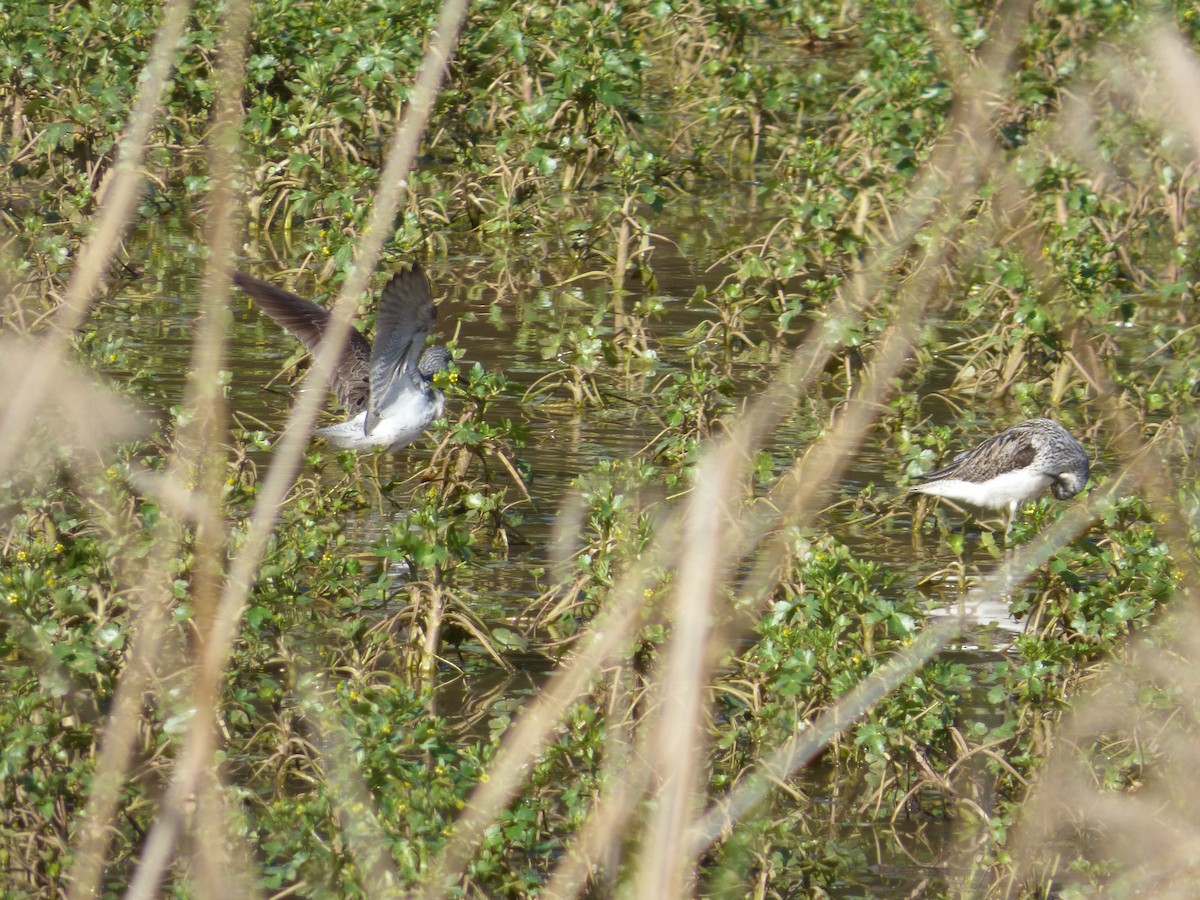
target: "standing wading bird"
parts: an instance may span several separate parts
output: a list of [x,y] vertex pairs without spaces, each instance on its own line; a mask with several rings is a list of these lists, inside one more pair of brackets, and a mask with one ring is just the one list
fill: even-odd
[[1009,534],[1018,505],[1039,495],[1048,487],[1055,498],[1065,500],[1082,491],[1089,477],[1089,460],[1083,448],[1059,423],[1041,417],[1021,423],[958,455],[949,465],[920,477],[922,482],[910,489],[915,492],[944,497],[987,509],[1007,511],[1006,539]]
[[[414,263],[410,270],[397,272],[383,289],[378,312],[373,346],[358,331],[351,327],[330,386],[351,417],[346,421],[314,431],[336,446],[360,451],[384,448],[395,452],[411,443],[444,411],[444,396],[432,383],[434,375],[446,368],[451,353],[443,345],[423,349],[436,317],[429,281],[420,266]],[[316,352],[331,320],[330,311],[260,279],[235,271],[233,279],[261,309],[302,342],[311,354]]]

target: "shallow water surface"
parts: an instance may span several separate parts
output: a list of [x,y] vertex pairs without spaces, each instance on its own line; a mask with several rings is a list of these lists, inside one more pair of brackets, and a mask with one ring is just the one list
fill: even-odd
[[[611,329],[615,291],[603,272],[579,276],[580,262],[565,249],[543,244],[544,259],[504,264],[502,284],[493,275],[498,261],[466,238],[444,258],[423,260],[439,300],[438,337],[454,339],[463,352],[460,367],[477,362],[510,378],[514,389],[491,406],[491,415],[525,422],[529,440],[519,453],[532,469],[533,508],[526,505],[509,554],[461,573],[462,586],[518,627],[525,607],[543,589],[537,573],[552,563],[556,515],[572,494],[575,479],[603,460],[628,458],[642,451],[661,429],[662,410],[655,410],[656,387],[673,371],[687,371],[691,331],[711,317],[711,310],[691,300],[699,286],[715,292],[728,270],[714,259],[717,233],[727,246],[731,229],[757,233],[771,216],[749,185],[727,185],[680,207],[662,224],[652,263],[663,314],[646,324],[661,359],[655,372],[632,374],[604,392],[604,404],[574,407],[561,394],[527,394],[561,365],[541,352],[561,330],[592,321]],[[980,606],[965,598],[974,574],[996,562],[977,548],[975,525],[958,524],[952,511],[946,517],[969,537],[961,560],[936,533],[912,533],[912,504],[896,486],[904,465],[876,434],[870,434],[830,496],[831,507],[816,524],[860,555],[900,575],[883,592],[895,598],[922,591],[933,614],[965,611],[978,625],[947,651],[970,666],[989,667],[1001,658],[1021,626],[1002,601]],[[170,253],[147,250],[145,275],[94,315],[100,338],[124,340],[127,370],[116,366],[110,374],[119,379],[137,368],[152,374],[147,400],[161,416],[182,399],[202,281],[202,254],[185,221],[167,221],[144,227],[131,245],[170,249]],[[277,434],[285,421],[296,389],[283,370],[301,359],[298,343],[234,289],[228,365],[231,372],[229,407],[241,426]],[[512,658],[518,674],[507,674],[469,643],[448,653],[435,710],[469,733],[485,736],[496,719],[514,716],[550,671],[550,661],[536,653]],[[915,859],[949,859],[952,823],[908,823],[921,850],[909,858],[876,847],[871,828],[840,822],[839,836],[875,849],[874,882],[881,890],[910,886],[922,877]],[[845,393],[832,386],[807,399],[780,426],[769,449],[779,473],[825,429]],[[403,512],[403,498],[393,497],[347,522],[348,552],[363,552],[379,541]],[[303,284],[276,273],[304,265],[304,256],[272,257],[263,243],[248,246],[239,267],[304,294]],[[378,465],[384,474],[420,470],[429,456],[432,441],[427,438]],[[762,365],[738,364],[732,370],[738,401],[754,395],[769,370]],[[825,793],[839,774],[820,762],[798,777],[816,796]],[[875,512],[856,510],[852,499],[871,484],[877,498]],[[998,718],[981,695],[975,709],[980,722]],[[631,309],[643,288],[631,278],[624,306]],[[399,588],[409,576],[404,565],[393,565],[388,572]],[[797,322],[791,345],[797,345],[809,323]],[[272,463],[269,451],[255,456],[261,471]],[[337,411],[331,396],[324,422]]]

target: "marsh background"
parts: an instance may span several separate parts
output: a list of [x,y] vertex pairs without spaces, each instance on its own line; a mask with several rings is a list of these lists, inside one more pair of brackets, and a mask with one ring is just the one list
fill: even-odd
[[[1185,3],[628,3],[333,3],[5,4],[0,11],[0,279],[0,516],[0,861],[5,895],[383,896],[398,891],[434,896],[1192,895],[1198,821],[1187,789],[1196,760],[1196,335],[1197,9]],[[341,454],[284,429],[326,396],[300,387],[308,363],[295,342],[228,285],[233,266],[330,304],[339,291],[369,331],[379,286],[412,258],[425,265],[440,298],[439,331],[457,350],[445,424],[398,456]],[[1031,504],[1004,547],[1002,526],[904,496],[912,477],[1005,426],[1049,413],[1093,455],[1093,484],[1075,502]],[[415,86],[439,14],[441,40],[457,42],[443,82]],[[393,137],[420,122],[431,97],[420,145]]]

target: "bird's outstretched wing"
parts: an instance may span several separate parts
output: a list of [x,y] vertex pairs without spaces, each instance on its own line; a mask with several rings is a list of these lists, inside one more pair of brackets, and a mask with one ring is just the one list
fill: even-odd
[[[330,323],[331,313],[324,308],[274,285],[240,272],[235,272],[232,279],[268,315],[297,338],[312,353],[316,352]],[[361,333],[351,327],[333,377],[331,388],[352,417],[367,408],[370,391],[370,369],[371,347]]]
[[425,341],[435,322],[436,312],[428,279],[419,264],[414,263],[411,269],[396,273],[384,289],[377,314],[376,335],[370,357],[370,397],[365,424],[366,433],[370,434],[383,412],[405,391],[425,389],[424,380],[418,368]]

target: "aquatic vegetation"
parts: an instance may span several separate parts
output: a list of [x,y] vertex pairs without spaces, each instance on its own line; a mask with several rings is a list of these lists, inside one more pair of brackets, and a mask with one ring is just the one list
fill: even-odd
[[[1041,4],[1021,19],[972,2],[932,10],[891,3],[473,3],[459,29],[449,3],[196,6],[160,105],[134,113],[177,7],[0,9],[1,322],[11,390],[1,401],[0,570],[0,854],[7,894],[88,893],[497,894],[1058,893],[1145,889],[1146,865],[1038,805],[1075,803],[1106,831],[1122,833],[1097,799],[1148,797],[1191,827],[1163,784],[1189,760],[1194,628],[1182,606],[1197,592],[1193,405],[1200,358],[1187,304],[1195,273],[1195,161],[1186,145],[1193,11],[1174,10],[1179,40],[1138,4]],[[229,267],[240,252],[279,262],[354,307],[381,252],[389,270],[417,258],[446,289],[438,324],[458,360],[433,381],[446,396],[445,418],[396,458],[302,444],[320,397],[272,385],[289,354],[242,300],[225,306]],[[1003,549],[989,527],[913,517],[898,492],[975,436],[1046,414],[1066,422],[1093,459],[1093,487],[1068,503],[1030,502]],[[458,43],[439,92],[424,61],[433,31]],[[145,126],[144,157],[118,162],[131,120]],[[113,393],[150,411],[142,431],[129,430]],[[1059,759],[1069,742],[1091,771],[1084,786]],[[986,603],[1003,610],[1000,628],[960,615]],[[126,197],[133,227],[100,219]],[[104,391],[75,376],[79,367],[107,379]],[[101,263],[91,248],[125,238]]]

